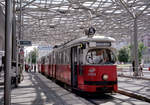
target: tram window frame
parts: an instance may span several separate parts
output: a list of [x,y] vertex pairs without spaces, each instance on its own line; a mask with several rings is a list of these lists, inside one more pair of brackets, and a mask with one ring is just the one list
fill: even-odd
[[[107,48],[96,48],[94,49],[89,49],[86,55],[86,61],[88,64],[101,65],[106,65],[115,64],[116,61],[116,57],[112,50],[111,50]],[[114,56],[114,60],[112,60],[112,56]],[[95,51],[95,53],[93,52],[90,51]],[[91,54],[92,58],[90,56]],[[109,61],[106,60],[110,59],[109,60]],[[99,50],[101,51],[98,51]],[[98,54],[100,55],[97,55]]]

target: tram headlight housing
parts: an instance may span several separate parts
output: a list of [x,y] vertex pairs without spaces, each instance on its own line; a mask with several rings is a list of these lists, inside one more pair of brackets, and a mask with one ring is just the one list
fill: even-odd
[[103,74],[102,77],[103,80],[108,80],[109,76],[107,74]]

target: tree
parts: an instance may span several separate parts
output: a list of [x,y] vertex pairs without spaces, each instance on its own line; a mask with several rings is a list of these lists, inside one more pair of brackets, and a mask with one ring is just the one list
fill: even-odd
[[143,52],[147,49],[146,48],[142,42],[141,41],[138,45],[138,52],[139,62],[141,62],[143,56]]
[[[147,47],[146,48],[142,42],[139,42],[138,45],[138,54],[139,62],[141,62],[143,55],[143,54]],[[132,54],[130,53],[132,48],[130,44],[129,47],[130,50],[129,53]],[[130,56],[131,56],[131,55],[130,54]]]
[[128,47],[124,47],[119,50],[118,59],[120,62],[128,62],[129,58],[129,51]]
[[32,50],[29,54],[29,62],[33,63],[31,64],[36,64],[37,59],[38,55],[38,51],[35,47],[33,50],[33,52]]

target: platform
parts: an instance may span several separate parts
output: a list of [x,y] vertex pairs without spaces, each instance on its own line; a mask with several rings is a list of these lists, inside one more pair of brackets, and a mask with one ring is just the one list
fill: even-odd
[[137,77],[133,76],[133,73],[131,69],[124,69],[120,71],[118,71],[118,84],[119,90],[121,90],[131,93],[144,97],[145,97],[150,100],[150,70],[149,72],[148,68],[144,68],[143,71],[143,75]]
[[[121,95],[117,93],[118,94],[114,95],[113,96],[110,100],[110,95],[108,99],[95,99],[94,97],[94,103],[83,98],[78,96],[77,95],[66,90],[61,87],[55,83],[48,79],[42,75],[38,73],[28,73],[24,72],[24,81],[22,81],[18,88],[13,88],[11,94],[11,105],[98,105],[100,104],[93,104],[98,101],[100,103],[102,103],[100,105],[110,105],[110,103],[112,103],[111,105],[113,105],[117,103],[121,103],[116,105],[149,105],[149,103],[139,100]],[[149,98],[150,96],[150,81],[146,80],[131,78],[122,77],[118,77],[118,84],[119,90],[121,90],[132,93],[136,94]],[[3,105],[3,87],[1,84],[0,91],[0,105]]]
[[[76,97],[75,94],[71,93],[68,91],[64,89],[58,85],[54,83],[50,80],[46,78],[42,75],[38,73],[28,73],[24,72],[24,78],[25,80],[20,83],[18,88],[12,89],[11,96],[11,105],[87,105],[78,98],[80,97]],[[0,105],[3,105],[2,101],[4,100],[2,98],[3,94],[3,89],[0,89]]]

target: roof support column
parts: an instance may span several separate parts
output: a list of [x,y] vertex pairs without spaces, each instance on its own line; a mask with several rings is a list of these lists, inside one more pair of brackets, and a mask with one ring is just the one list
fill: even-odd
[[19,9],[20,7],[19,11],[20,9],[20,12],[18,16],[19,18],[19,24],[20,22],[19,27],[19,33],[17,39],[17,46],[16,55],[17,53],[16,60],[16,66],[17,64],[16,69],[16,73],[17,77],[16,84],[17,86],[19,81],[20,82],[19,78],[20,79],[21,78],[19,73],[20,71],[20,67],[19,69],[20,63],[19,65],[20,59],[19,50],[20,50],[18,42],[19,44],[19,42],[22,38],[22,0],[20,0]]
[[19,28],[20,26],[19,31],[19,40],[23,39],[22,38],[22,0],[20,0],[20,10],[19,19],[20,25]]
[[17,72],[18,74],[17,69],[18,71],[17,66],[17,49],[18,51],[17,46],[17,42],[16,29],[16,19],[15,15],[16,17],[15,4],[15,0],[13,0],[13,21],[12,25],[13,23],[12,28],[12,53],[13,51],[12,55],[12,59],[13,61],[16,65],[15,64],[16,72],[16,81],[15,85],[17,88],[18,84],[18,76]]
[[5,67],[4,74],[5,72],[4,78],[5,76],[4,81],[4,87],[5,85],[4,90],[4,105],[10,105],[11,103],[11,79],[10,75],[11,67],[11,55],[12,51],[11,47],[12,41],[11,43],[12,39],[12,1],[10,0],[6,0],[5,9]]
[[138,54],[138,40],[137,36],[138,32],[137,33],[138,29],[137,31],[138,27],[137,26],[137,19],[135,16],[134,21],[134,36],[133,34],[134,38],[133,42],[134,40],[133,48],[133,52],[134,58],[133,62],[135,63],[135,71],[134,75],[136,76],[140,75],[139,72],[139,68],[138,70],[139,65]]
[[135,13],[130,11],[126,3],[124,2],[126,1],[120,0],[119,0],[120,2],[126,10],[131,16],[133,18],[134,24],[133,22],[134,26],[133,29],[134,27],[133,31],[134,35],[133,33],[133,55],[134,55],[133,59],[134,67],[132,67],[136,69],[135,70],[134,75],[137,76],[139,75],[139,71],[138,66],[139,68],[138,54],[138,42],[137,33],[138,29],[137,22],[138,15],[137,17]]

